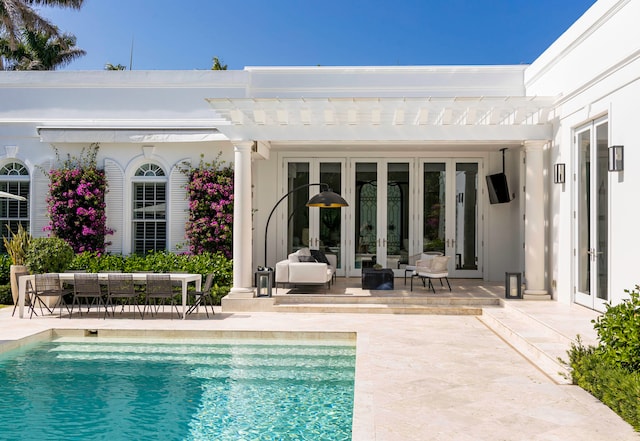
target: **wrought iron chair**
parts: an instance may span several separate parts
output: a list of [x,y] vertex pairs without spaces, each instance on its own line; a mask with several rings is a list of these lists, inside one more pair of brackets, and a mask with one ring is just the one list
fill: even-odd
[[70,311],[70,319],[73,313],[74,305],[77,304],[79,313],[82,317],[82,300],[84,300],[87,306],[87,313],[89,313],[91,306],[95,304],[99,308],[100,304],[106,308],[103,298],[102,288],[100,285],[98,275],[97,273],[74,273],[74,295]]
[[[59,309],[60,319],[62,316],[62,306],[64,305],[67,309],[69,311],[68,305],[64,302],[64,296],[73,292],[71,289],[64,289],[61,284],[59,276],[57,273],[47,273],[43,274],[35,274],[32,293],[33,297],[31,304],[31,319],[33,315],[35,306],[39,304],[42,315],[43,313],[43,307],[46,308],[51,315],[57,306]],[[45,298],[56,298],[56,300],[52,307],[48,306]]]
[[[173,309],[175,309],[179,317],[180,313],[177,305],[176,298],[178,294],[174,290],[174,289],[170,274],[164,274],[152,273],[146,275],[146,303],[144,308],[143,317],[146,312],[147,307],[149,307],[153,317],[154,313],[154,307],[156,315],[157,314],[161,305],[166,305],[168,300],[170,303],[170,317],[172,320]],[[151,303],[153,300],[153,306]]]
[[122,307],[121,313],[124,312],[125,305],[128,305],[130,310],[133,306],[133,318],[135,318],[135,309],[137,308],[142,318],[143,314],[138,303],[138,294],[136,293],[132,274],[120,273],[109,273],[107,277],[107,286],[108,290],[107,299],[105,306],[105,319],[108,312],[108,308],[110,304],[113,309],[113,313],[115,316],[115,306],[114,301],[121,303]]
[[208,319],[209,315],[207,310],[207,306],[211,306],[212,315],[216,315],[215,314],[213,306],[214,300],[211,292],[213,281],[214,274],[210,272],[206,277],[204,286],[201,291],[196,291],[189,294],[195,296],[195,300],[193,304],[188,308],[187,312],[187,316],[197,310],[201,306],[203,306]]

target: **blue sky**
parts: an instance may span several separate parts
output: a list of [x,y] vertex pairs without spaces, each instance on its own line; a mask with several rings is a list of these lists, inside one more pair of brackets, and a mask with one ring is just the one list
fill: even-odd
[[461,65],[512,64],[531,63],[558,37],[593,4],[595,0],[326,0],[184,0],[180,2],[165,0],[86,0],[82,10],[46,9],[40,11],[64,31],[77,35],[77,46],[87,51],[87,55],[68,66],[65,70],[102,70],[106,63],[129,65],[133,41],[133,70],[177,70],[209,69],[215,55],[231,69],[242,69],[246,66],[317,66]]

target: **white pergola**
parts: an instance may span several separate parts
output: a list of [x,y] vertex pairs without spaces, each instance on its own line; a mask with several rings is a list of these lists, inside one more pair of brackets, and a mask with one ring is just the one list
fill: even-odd
[[218,116],[217,128],[231,140],[250,140],[276,142],[348,142],[352,141],[381,142],[437,142],[441,143],[458,142],[462,143],[519,142],[535,139],[549,139],[551,134],[549,122],[550,112],[554,99],[549,97],[506,96],[502,97],[461,97],[443,98],[439,97],[385,98],[215,98],[207,100]]
[[212,98],[207,100],[216,114],[216,128],[234,144],[235,157],[234,257],[234,278],[231,294],[237,297],[250,296],[252,292],[251,247],[251,156],[253,152],[268,160],[271,145],[291,144],[303,149],[305,145],[331,144],[338,145],[359,144],[388,146],[396,144],[435,145],[445,149],[450,145],[499,149],[507,145],[523,146],[527,154],[525,176],[527,192],[525,211],[527,215],[525,226],[527,285],[527,294],[546,294],[544,279],[544,193],[544,172],[543,149],[552,137],[552,111],[555,97],[505,96],[457,96],[453,97],[388,97],[368,98],[364,97],[310,98]]

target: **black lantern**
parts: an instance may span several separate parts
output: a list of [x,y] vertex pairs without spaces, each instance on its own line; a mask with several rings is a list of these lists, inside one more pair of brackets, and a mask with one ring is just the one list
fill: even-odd
[[522,286],[521,279],[522,281],[522,276],[520,272],[506,272],[505,279],[505,299],[522,299]]
[[273,271],[269,268],[263,268],[256,271],[256,297],[271,297],[272,295]]

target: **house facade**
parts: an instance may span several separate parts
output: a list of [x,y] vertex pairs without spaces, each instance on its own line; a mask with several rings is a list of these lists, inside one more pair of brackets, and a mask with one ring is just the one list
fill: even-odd
[[[219,158],[235,165],[234,284],[230,295],[242,297],[252,294],[253,272],[257,266],[272,266],[296,248],[309,247],[337,255],[339,276],[356,276],[375,261],[403,276],[403,268],[423,251],[438,251],[450,256],[450,276],[502,281],[506,272],[523,272],[526,295],[602,309],[607,301],[618,303],[637,282],[633,253],[640,247],[640,236],[634,229],[634,201],[640,186],[634,105],[640,97],[640,32],[633,19],[640,16],[640,5],[627,0],[599,0],[531,65],[503,66],[299,67],[248,67],[240,71],[0,72],[0,190],[25,195],[28,202],[0,200],[0,223],[26,223],[34,236],[45,235],[48,180],[44,171],[55,165],[57,155],[77,155],[90,144],[99,143],[98,163],[108,176],[107,223],[113,231],[109,252],[125,254],[153,249],[183,250],[185,225],[188,215],[183,164]],[[307,208],[304,203],[326,186],[345,197],[350,206],[339,210]],[[275,210],[267,231],[267,220],[275,204],[288,192],[292,192]],[[610,172],[610,155],[617,170]]]

